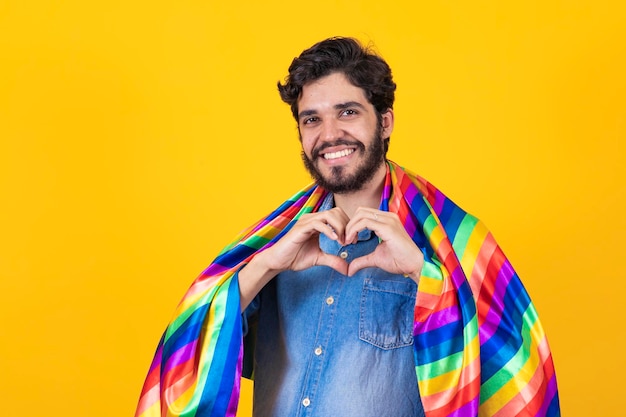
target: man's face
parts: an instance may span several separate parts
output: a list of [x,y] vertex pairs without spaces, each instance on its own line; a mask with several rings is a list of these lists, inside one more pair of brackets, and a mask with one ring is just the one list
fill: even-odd
[[334,193],[348,193],[360,190],[367,185],[372,178],[384,171],[384,148],[383,139],[388,138],[393,128],[393,112],[390,110],[383,114],[380,122],[373,106],[367,99],[362,89],[351,84],[343,73],[334,73],[303,86],[302,94],[298,102],[298,123],[302,147],[302,156],[306,167],[318,185]]

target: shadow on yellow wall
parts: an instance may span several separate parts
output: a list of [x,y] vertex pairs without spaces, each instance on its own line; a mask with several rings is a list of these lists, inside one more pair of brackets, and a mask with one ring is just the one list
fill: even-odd
[[[585,0],[562,2],[532,0],[512,5],[491,1],[396,5],[371,1],[283,5],[279,2],[210,3],[34,1],[0,3],[0,202],[2,206],[0,256],[0,337],[0,391],[6,399],[2,415],[91,416],[131,415],[156,343],[178,300],[196,275],[238,231],[263,215],[310,180],[300,165],[295,125],[274,89],[293,57],[313,43],[331,35],[348,35],[372,42],[392,66],[397,83],[396,126],[389,156],[424,176],[488,224],[514,263],[534,299],[551,342],[560,384],[564,416],[619,416],[624,337],[619,325],[626,317],[622,307],[626,269],[621,261],[625,234],[626,34],[623,3]],[[239,416],[250,416],[250,384],[245,384]]]

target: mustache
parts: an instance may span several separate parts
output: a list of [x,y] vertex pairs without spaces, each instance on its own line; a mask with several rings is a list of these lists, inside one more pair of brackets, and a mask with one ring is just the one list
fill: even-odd
[[312,159],[315,159],[319,157],[320,153],[322,153],[325,149],[330,148],[336,146],[353,146],[360,150],[364,150],[365,146],[361,142],[355,141],[351,141],[343,139],[339,139],[332,142],[327,142],[312,150]]

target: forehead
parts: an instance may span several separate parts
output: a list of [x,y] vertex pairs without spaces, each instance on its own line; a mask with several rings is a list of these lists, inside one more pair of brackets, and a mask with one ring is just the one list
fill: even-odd
[[343,73],[334,73],[320,78],[303,86],[302,92],[298,102],[299,111],[310,110],[316,110],[320,111],[326,108],[333,108],[336,104],[345,103],[351,101],[360,103],[364,106],[370,104],[365,95],[365,91],[361,88],[353,85]]

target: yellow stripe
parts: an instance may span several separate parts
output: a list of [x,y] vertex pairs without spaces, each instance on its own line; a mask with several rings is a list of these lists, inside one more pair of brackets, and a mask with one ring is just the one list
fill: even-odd
[[442,228],[438,225],[432,229],[430,236],[428,236],[430,242],[432,247],[434,248],[438,248],[440,243],[444,240],[446,236],[445,235]]
[[[418,381],[420,391],[425,395],[431,395],[455,389],[461,389],[466,385],[460,386],[460,379],[463,371],[479,357],[480,352],[479,339],[477,334],[463,350],[462,367],[423,381]],[[431,367],[440,362],[444,362],[449,367],[450,356],[424,366]],[[478,376],[479,368],[477,374]]]
[[466,273],[467,278],[471,277],[475,263],[484,242],[489,232],[484,226],[479,222],[474,228],[468,240],[461,260],[460,261],[462,268]]
[[432,295],[440,295],[443,288],[443,280],[424,276],[421,276],[418,286],[419,288],[418,293],[424,293]]
[[[509,402],[513,398],[526,387],[538,368],[541,364],[541,360],[537,352],[537,339],[531,338],[529,345],[522,345],[518,351],[505,366],[503,366],[499,372],[495,374],[492,378],[498,378],[501,371],[506,369],[509,364],[519,362],[519,356],[524,354],[525,350],[531,353],[524,364],[515,374],[511,379],[498,390],[497,395],[493,395],[480,406],[494,413],[506,406]],[[537,320],[531,331],[533,333],[544,333],[536,328],[541,326]]]
[[160,412],[160,402],[158,401],[154,403],[141,414],[136,417],[161,417]]
[[166,416],[169,417],[177,417],[182,415],[190,409],[191,401],[196,388],[196,383],[195,383],[181,395],[172,402],[166,405],[168,406]]

